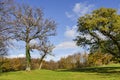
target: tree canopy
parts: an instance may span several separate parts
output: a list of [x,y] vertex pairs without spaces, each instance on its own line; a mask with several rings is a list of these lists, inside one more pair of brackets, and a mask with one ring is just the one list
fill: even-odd
[[10,35],[8,35],[9,33],[10,28],[11,28],[9,24],[10,24],[11,15],[11,11],[12,12],[14,8],[13,4],[13,0],[0,0],[0,56],[3,56],[7,54],[6,44],[5,44],[8,39],[9,37],[10,39]]
[[88,14],[79,18],[78,21],[78,25],[77,23],[78,29],[79,30],[77,30],[79,34],[76,38],[75,41],[76,41],[78,46],[89,46],[90,50],[90,52],[94,52],[98,50],[99,49],[103,52],[112,54],[113,55],[118,58],[120,58],[120,16],[115,9],[109,8],[102,8],[95,10],[90,14]]

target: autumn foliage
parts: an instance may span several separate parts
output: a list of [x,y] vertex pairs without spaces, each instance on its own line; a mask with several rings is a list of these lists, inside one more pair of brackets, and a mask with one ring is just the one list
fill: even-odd
[[[52,61],[54,60],[47,61],[43,60],[42,67],[40,68],[45,69],[53,70],[62,69],[75,69],[84,67],[93,66],[107,65],[107,64],[115,62],[115,60],[113,56],[111,55],[106,53],[106,54],[98,52],[89,54],[85,53],[77,53],[70,55],[66,56],[68,57],[63,57],[58,61]],[[14,71],[25,70],[26,68],[26,60],[25,58],[0,58],[1,59],[0,62],[1,64],[2,62],[1,68],[3,72],[8,71]],[[39,65],[40,59],[33,59],[32,57],[31,62],[31,68],[34,69],[38,69],[39,67]]]

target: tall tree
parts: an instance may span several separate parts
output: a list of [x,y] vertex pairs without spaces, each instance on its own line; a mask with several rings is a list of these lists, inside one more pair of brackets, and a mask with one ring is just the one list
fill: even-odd
[[8,36],[9,29],[12,27],[9,26],[9,22],[11,18],[10,14],[11,15],[10,13],[14,10],[12,9],[14,9],[13,2],[12,0],[0,0],[0,68],[3,64],[3,58],[6,54],[7,55],[6,41],[7,41],[10,36],[9,34]]
[[78,30],[77,30],[79,34],[76,38],[75,41],[77,41],[77,45],[80,46],[87,46],[89,45],[91,53],[92,52],[94,52],[99,49],[100,50],[104,52],[110,53],[111,54],[118,58],[120,58],[120,25],[119,27],[120,23],[120,16],[115,9],[107,8],[101,8],[97,10],[95,10],[90,14],[88,14],[79,18],[78,21]]
[[30,41],[35,39],[42,40],[44,37],[53,36],[55,35],[56,28],[56,24],[54,20],[46,19],[43,18],[43,13],[41,9],[37,8],[33,8],[29,6],[24,6],[24,5],[21,7],[17,8],[15,12],[14,13],[15,18],[14,23],[14,27],[15,31],[14,29],[15,36],[18,40],[22,40],[25,41],[26,45],[26,57],[27,65],[26,70],[30,70],[31,68],[30,69],[31,64],[30,66],[31,61],[30,50]]

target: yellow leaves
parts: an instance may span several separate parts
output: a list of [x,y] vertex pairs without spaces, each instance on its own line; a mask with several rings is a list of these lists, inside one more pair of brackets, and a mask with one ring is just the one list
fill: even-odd
[[97,22],[101,22],[105,24],[109,23],[108,22],[108,19],[107,18],[99,17],[97,18]]
[[111,17],[111,15],[116,14],[117,14],[117,11],[115,9],[109,8],[101,8],[97,10],[92,11],[94,12],[92,13],[98,16],[100,16],[106,18]]
[[113,31],[115,33],[119,33],[120,35],[120,16],[118,15],[117,14],[115,9],[107,8],[100,8],[100,9],[93,11],[93,13],[92,14],[88,14],[84,16],[79,18],[78,25],[79,23],[78,27],[80,24],[80,31],[84,32],[84,31],[88,30],[92,31],[99,30],[107,32]]
[[110,30],[109,29],[108,26],[103,26],[105,27],[102,27],[99,29],[106,32]]

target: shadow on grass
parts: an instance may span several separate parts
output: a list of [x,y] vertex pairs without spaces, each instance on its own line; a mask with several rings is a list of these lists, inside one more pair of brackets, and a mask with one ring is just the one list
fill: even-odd
[[90,67],[86,68],[81,68],[77,69],[63,70],[58,70],[61,72],[84,72],[89,73],[93,72],[98,73],[120,73],[120,67]]

